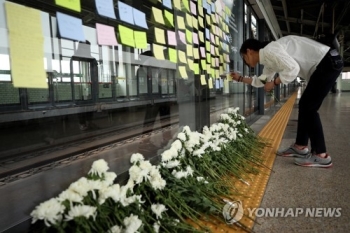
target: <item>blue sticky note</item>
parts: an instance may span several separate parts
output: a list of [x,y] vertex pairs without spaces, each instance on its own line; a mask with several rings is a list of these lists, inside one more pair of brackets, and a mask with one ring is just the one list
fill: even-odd
[[172,9],[172,5],[171,0],[163,0],[163,5],[168,8],[171,9]]
[[203,0],[202,4],[204,9],[207,9],[207,0]]
[[95,0],[96,8],[99,15],[105,16],[111,18],[116,19],[113,2],[113,0]]
[[211,12],[211,7],[208,3],[207,6],[206,10],[207,8],[207,12],[210,16]]
[[133,10],[134,9],[130,6],[124,3],[119,1],[118,4],[119,16],[120,20],[121,20],[130,24],[133,24],[134,26]]
[[83,30],[82,20],[79,18],[74,17],[59,12],[58,11],[56,15],[57,19],[59,32],[61,37],[68,39],[85,42],[85,38]]
[[210,34],[209,29],[205,28],[207,29],[205,29],[206,39],[210,40]]
[[214,14],[216,11],[215,3],[212,3],[211,5],[211,9]]
[[148,29],[148,26],[146,21],[146,17],[145,13],[138,10],[134,8],[133,9],[133,14],[135,25],[139,26],[143,28]]

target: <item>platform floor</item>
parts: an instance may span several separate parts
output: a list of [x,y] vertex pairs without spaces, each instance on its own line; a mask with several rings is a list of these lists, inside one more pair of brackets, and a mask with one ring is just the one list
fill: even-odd
[[[319,111],[323,125],[328,153],[331,155],[333,162],[333,167],[328,169],[322,168],[307,168],[294,165],[294,158],[276,157],[273,167],[274,172],[271,173],[260,207],[258,215],[263,217],[257,217],[258,224],[255,224],[253,230],[257,233],[277,233],[284,232],[291,233],[296,232],[300,233],[309,232],[345,233],[350,231],[350,203],[348,198],[350,197],[350,160],[348,150],[350,147],[350,123],[349,119],[350,107],[350,93],[339,93],[335,94],[329,94],[325,99]],[[284,148],[294,143],[296,136],[297,121],[299,93],[279,147]],[[320,208],[323,210],[329,208],[340,208],[341,217],[305,217],[306,208]],[[294,210],[294,216],[281,217],[281,213],[278,217],[266,217],[263,211],[277,209],[284,208],[284,212],[291,208]],[[264,125],[264,119],[268,120],[269,116],[265,116],[252,127],[258,131],[260,126]],[[296,217],[296,208],[301,208],[304,213]]]

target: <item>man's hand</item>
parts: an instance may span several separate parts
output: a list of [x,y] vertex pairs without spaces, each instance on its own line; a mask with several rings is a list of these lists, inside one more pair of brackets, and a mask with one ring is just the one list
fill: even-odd
[[273,90],[275,86],[274,82],[267,82],[264,86],[264,90],[267,92],[269,92]]
[[238,81],[240,76],[240,74],[235,72],[231,72],[230,75],[231,76],[233,80]]

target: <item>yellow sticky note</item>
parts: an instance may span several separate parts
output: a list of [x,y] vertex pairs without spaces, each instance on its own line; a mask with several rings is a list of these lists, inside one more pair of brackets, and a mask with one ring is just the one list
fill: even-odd
[[210,73],[211,72],[211,68],[210,64],[207,64],[207,73]]
[[218,47],[215,47],[215,55],[218,56],[219,54],[219,52]]
[[168,48],[169,58],[170,61],[176,63],[177,63],[177,52],[176,50],[172,48]]
[[221,76],[219,74],[219,70],[215,70],[215,74],[217,78],[218,77]]
[[146,32],[140,31],[134,31],[134,37],[135,43],[135,47],[138,48],[144,49],[147,48],[147,36]]
[[213,89],[213,83],[212,78],[209,78],[208,81],[208,85],[209,89]]
[[186,70],[186,67],[184,66],[179,66],[179,71],[181,78],[187,79],[188,77]]
[[187,0],[182,0],[184,6],[188,13],[189,11],[190,13],[189,1]]
[[204,43],[204,33],[201,31],[198,32],[200,42]]
[[197,29],[198,31],[198,21],[196,17],[194,16],[192,16],[192,22],[193,28]]
[[154,28],[155,32],[155,36],[156,42],[162,44],[166,44],[165,39],[165,35],[164,30],[156,27]]
[[218,45],[219,45],[219,37],[217,36],[215,36],[215,44]]
[[200,73],[199,68],[199,64],[198,63],[194,63],[193,66],[193,70],[196,75],[199,75]]
[[174,6],[176,9],[181,11],[182,9],[181,8],[181,4],[180,0],[175,0],[173,1],[174,5]]
[[134,31],[131,29],[127,27],[120,25],[118,25],[120,39],[122,44],[127,45],[133,47],[135,47],[134,35]]
[[38,10],[9,2],[5,2],[6,15],[9,31],[9,36],[11,67],[11,76],[14,87],[33,88],[49,88],[46,79],[46,74],[44,68],[44,39],[41,24],[41,14]]
[[173,27],[174,27],[174,17],[172,13],[166,10],[164,11],[165,13],[165,18],[169,24]]
[[192,16],[190,14],[186,13],[186,22],[188,26],[192,28],[193,27],[192,24]]
[[181,16],[177,16],[177,26],[179,29],[183,29],[184,30],[185,29],[185,25],[184,18]]
[[210,47],[210,42],[208,41],[205,42],[206,51],[208,51],[209,52],[211,48]]
[[179,61],[183,63],[187,63],[186,56],[185,52],[179,50],[178,53]]
[[186,30],[186,41],[191,44],[192,44],[193,38],[193,36],[192,31],[191,31],[187,29]]
[[202,6],[200,8],[204,9],[202,8],[203,4],[203,0],[199,0],[197,1],[199,6]]
[[224,59],[223,55],[220,55],[219,57],[220,63],[224,63]]
[[198,9],[199,15],[204,16],[203,9],[204,8],[200,7]]
[[190,70],[194,71],[193,60],[189,58],[187,60],[188,65]]
[[199,26],[202,28],[204,28],[204,22],[202,17],[200,17],[198,18]]
[[205,75],[201,75],[200,79],[201,77],[201,85],[206,85],[207,84],[206,80]]
[[211,19],[209,15],[206,15],[206,21],[207,25],[211,25]]
[[193,54],[193,46],[188,44],[186,46],[186,50],[187,56],[191,56],[192,58]]
[[75,11],[80,12],[81,12],[81,5],[80,0],[55,0],[56,5],[58,5]]
[[157,45],[158,44],[153,44],[153,52],[156,58],[161,60],[165,60],[164,55],[163,46]]
[[206,70],[207,68],[207,64],[205,59],[202,59],[201,62],[201,66],[203,70]]
[[193,55],[194,59],[199,59],[199,49],[198,48],[194,48],[193,51]]
[[211,63],[211,54],[209,53],[208,52],[206,56],[207,60],[207,63]]
[[155,7],[152,7],[152,16],[154,21],[160,24],[164,24],[163,25],[165,24],[162,12],[161,10]]

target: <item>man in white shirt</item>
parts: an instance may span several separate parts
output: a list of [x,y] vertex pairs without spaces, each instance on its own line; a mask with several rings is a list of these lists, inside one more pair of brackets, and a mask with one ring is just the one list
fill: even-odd
[[[237,81],[246,83],[256,87],[263,87],[267,91],[271,91],[275,85],[291,83],[298,76],[307,80],[308,84],[299,101],[299,109],[297,135],[295,143],[288,148],[277,152],[278,155],[288,157],[297,157],[294,163],[301,166],[314,167],[332,167],[332,161],[326,149],[322,125],[318,111],[324,99],[331,89],[335,81],[341,73],[343,66],[343,62],[336,49],[332,49],[325,45],[310,39],[298,36],[287,36],[270,43],[264,43],[254,39],[249,39],[244,42],[241,47],[240,52],[245,64],[251,67],[255,67],[259,63],[264,65],[263,73],[259,77],[245,78],[234,72],[231,73],[232,78]],[[308,144],[309,138],[311,143],[311,153],[309,153]],[[277,78],[273,79],[276,72],[280,75]]]

